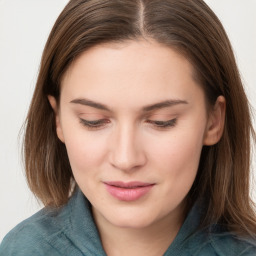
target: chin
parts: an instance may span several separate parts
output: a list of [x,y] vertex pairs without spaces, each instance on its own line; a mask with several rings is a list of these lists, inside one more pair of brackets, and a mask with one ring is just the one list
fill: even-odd
[[129,214],[128,212],[123,215],[119,214],[118,213],[118,217],[115,213],[114,217],[113,215],[109,218],[107,217],[106,219],[113,225],[120,228],[140,229],[142,229],[152,225],[156,220],[152,214],[151,215],[151,216],[143,214],[139,214],[131,213]]

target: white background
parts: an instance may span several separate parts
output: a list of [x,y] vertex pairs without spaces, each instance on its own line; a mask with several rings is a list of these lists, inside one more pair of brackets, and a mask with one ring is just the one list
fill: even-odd
[[[21,140],[18,136],[26,115],[36,80],[41,54],[49,32],[58,15],[68,1],[65,0],[0,0],[0,167],[0,242],[6,233],[18,223],[29,216],[36,211],[41,208],[40,204],[34,199],[32,194],[28,190],[24,176],[20,154],[20,144]],[[250,100],[254,108],[256,108],[256,0],[206,0],[221,20],[231,40],[246,89]],[[255,197],[256,189],[253,188]],[[255,166],[255,157],[253,161]]]

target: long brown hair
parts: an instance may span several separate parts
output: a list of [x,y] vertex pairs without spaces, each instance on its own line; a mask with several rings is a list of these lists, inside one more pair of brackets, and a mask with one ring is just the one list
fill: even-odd
[[196,79],[204,90],[209,105],[213,105],[219,95],[224,95],[227,104],[225,126],[222,138],[216,145],[203,147],[198,174],[188,196],[188,202],[192,204],[201,197],[206,203],[205,213],[201,223],[205,226],[214,223],[220,223],[225,226],[231,231],[244,235],[255,235],[256,225],[255,215],[249,193],[251,145],[252,140],[255,136],[251,120],[249,104],[243,88],[230,42],[219,19],[202,0],[93,0],[71,0],[59,16],[50,34],[43,53],[40,70],[35,90],[27,118],[24,145],[25,166],[28,183],[33,193],[47,206],[59,206],[66,203],[72,190],[73,177],[65,146],[56,136],[55,119],[54,114],[47,99],[47,95],[53,95],[58,101],[60,93],[61,78],[72,62],[83,52],[93,46],[107,42],[118,42],[147,38],[175,49],[189,59],[195,69]]

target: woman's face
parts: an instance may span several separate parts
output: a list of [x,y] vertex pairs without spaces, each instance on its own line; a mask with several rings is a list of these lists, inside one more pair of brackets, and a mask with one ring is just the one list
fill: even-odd
[[167,220],[181,214],[183,202],[193,183],[197,173],[201,151],[204,144],[215,144],[212,128],[217,121],[207,113],[204,92],[194,79],[192,66],[186,59],[173,50],[154,42],[133,41],[120,44],[105,44],[90,49],[82,54],[70,67],[64,76],[61,85],[60,106],[57,110],[54,98],[49,97],[50,102],[55,110],[58,137],[65,143],[75,179],[81,189],[92,205],[95,218],[103,220],[111,225],[121,227],[140,228],[149,226],[163,220]]

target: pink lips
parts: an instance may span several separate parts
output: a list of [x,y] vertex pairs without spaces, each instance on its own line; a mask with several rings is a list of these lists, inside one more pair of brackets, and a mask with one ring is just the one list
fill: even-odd
[[110,182],[104,182],[105,185],[108,192],[114,197],[120,200],[125,201],[134,201],[140,198],[150,191],[151,189],[155,184],[150,183],[136,182],[138,181],[125,183],[120,181],[112,181]]

